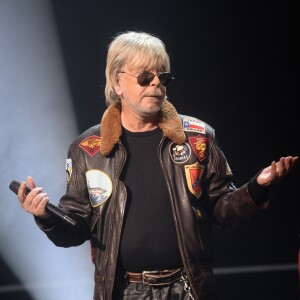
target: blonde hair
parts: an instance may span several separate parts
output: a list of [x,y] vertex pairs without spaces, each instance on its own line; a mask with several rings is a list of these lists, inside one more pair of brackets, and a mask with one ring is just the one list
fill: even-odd
[[108,106],[115,102],[119,102],[120,100],[113,87],[117,84],[118,78],[118,74],[127,63],[130,69],[139,68],[143,68],[147,70],[156,69],[154,70],[161,71],[170,72],[170,61],[164,43],[157,37],[149,33],[141,32],[128,31],[119,34],[115,37],[108,47],[108,51],[107,58],[105,76],[106,74],[106,85],[105,90],[106,102]]

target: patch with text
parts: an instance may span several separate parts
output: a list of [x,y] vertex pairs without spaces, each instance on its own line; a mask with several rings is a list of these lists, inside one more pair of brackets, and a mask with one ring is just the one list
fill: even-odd
[[201,133],[205,134],[205,123],[195,118],[191,117],[184,116],[182,120],[183,129],[186,131],[198,132]]
[[180,164],[184,163],[190,158],[191,154],[191,150],[190,146],[186,143],[180,144],[172,143],[170,146],[169,150],[170,156],[175,163]]

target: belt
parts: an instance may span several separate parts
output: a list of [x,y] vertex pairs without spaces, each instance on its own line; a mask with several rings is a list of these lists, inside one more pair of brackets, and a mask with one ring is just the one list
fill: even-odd
[[127,272],[126,275],[126,279],[131,283],[139,283],[144,285],[155,286],[167,285],[175,281],[180,279],[182,276],[182,272],[180,268],[171,270],[149,271],[144,271],[141,273]]

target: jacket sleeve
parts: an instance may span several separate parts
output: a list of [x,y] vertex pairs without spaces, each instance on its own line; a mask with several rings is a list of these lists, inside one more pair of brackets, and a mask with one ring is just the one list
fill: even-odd
[[213,134],[212,136],[210,150],[208,155],[207,174],[205,183],[207,199],[210,205],[215,223],[221,227],[229,229],[236,229],[248,221],[256,214],[267,206],[267,201],[260,206],[258,206],[253,200],[248,189],[248,182],[239,188],[236,187],[232,181],[232,173],[225,156]]
[[[43,221],[37,218],[36,219],[37,224],[54,244],[61,247],[68,247],[80,245],[90,238],[90,226],[89,226],[92,210],[88,194],[84,169],[84,165],[85,161],[82,152],[80,153],[75,145],[71,145],[68,151],[68,160],[71,164],[69,171],[70,173],[67,182],[67,189],[65,195],[59,200],[59,207],[65,210],[68,216],[74,219],[77,223],[75,226],[70,225],[54,217],[47,221]],[[82,154],[82,158],[78,156]]]

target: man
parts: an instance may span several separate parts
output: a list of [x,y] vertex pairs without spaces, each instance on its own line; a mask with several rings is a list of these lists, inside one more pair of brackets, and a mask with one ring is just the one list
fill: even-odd
[[233,186],[231,170],[216,140],[213,128],[199,119],[179,114],[166,97],[166,87],[174,79],[170,71],[170,61],[163,42],[155,36],[141,32],[126,32],[115,37],[108,49],[105,92],[108,106],[100,124],[89,129],[76,138],[69,148],[67,162],[67,192],[60,200],[59,204],[77,223],[76,227],[66,224],[47,213],[45,209],[48,198],[41,188],[36,188],[34,180],[28,177],[28,186],[33,190],[25,197],[25,181],[21,185],[18,194],[22,207],[34,215],[38,225],[55,244],[62,247],[77,246],[90,239],[95,273],[95,284],[94,299],[215,299],[215,291],[212,268],[211,229],[213,225],[234,229],[268,206],[268,186],[281,180],[296,164],[298,157],[283,157],[264,169],[240,189]]

